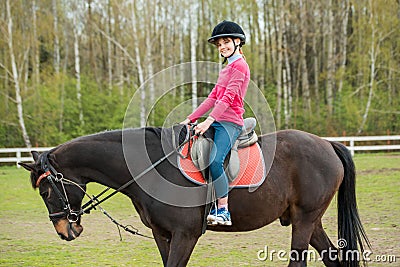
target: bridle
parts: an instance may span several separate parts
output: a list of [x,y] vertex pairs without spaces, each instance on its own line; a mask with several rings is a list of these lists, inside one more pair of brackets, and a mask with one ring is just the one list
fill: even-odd
[[[137,229],[129,225],[125,226],[119,223],[108,214],[100,205],[100,204],[132,184],[139,178],[143,176],[161,163],[173,154],[177,153],[181,157],[187,158],[190,152],[188,151],[187,155],[180,154],[180,150],[186,143],[190,143],[196,136],[193,134],[194,130],[189,127],[187,129],[187,134],[184,141],[180,144],[176,146],[175,143],[175,133],[173,136],[173,150],[155,162],[135,177],[130,180],[102,199],[98,198],[112,188],[108,187],[96,196],[90,196],[83,187],[86,185],[79,184],[69,179],[66,179],[63,174],[57,171],[52,165],[49,160],[50,151],[44,152],[41,156],[40,162],[41,168],[44,172],[44,173],[40,175],[36,182],[36,186],[38,188],[43,179],[47,179],[58,198],[62,207],[62,211],[53,213],[49,213],[49,218],[53,222],[61,218],[66,217],[70,224],[78,221],[83,214],[89,214],[92,209],[96,209],[97,206],[111,221],[119,227],[121,227],[125,230],[133,234],[149,238],[153,238],[148,236],[140,234]],[[79,211],[76,211],[71,208],[64,184],[71,184],[77,186],[89,199],[89,201],[83,205]],[[62,193],[57,186],[56,183],[60,183],[62,189]],[[129,228],[130,226],[133,230]]]
[[[78,187],[86,193],[82,186],[74,182],[64,178],[63,174],[56,171],[49,161],[48,155],[49,155],[50,151],[42,153],[40,162],[41,169],[45,172],[39,176],[36,183],[36,187],[38,187],[43,179],[46,179],[50,184],[53,190],[57,196],[59,200],[63,210],[59,212],[49,213],[49,217],[51,221],[55,221],[60,218],[66,217],[69,222],[73,223],[78,221],[81,213],[81,211],[75,211],[71,208],[66,190],[64,184],[73,184],[78,185]],[[60,190],[55,183],[59,183],[62,189],[62,193]]]

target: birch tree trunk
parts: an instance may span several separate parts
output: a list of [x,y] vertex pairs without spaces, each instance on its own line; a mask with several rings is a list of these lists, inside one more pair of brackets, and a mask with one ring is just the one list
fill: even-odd
[[289,99],[289,91],[288,86],[287,73],[286,69],[284,70],[283,71],[283,86],[284,104],[284,110],[285,126],[284,124],[285,129],[287,129],[289,128],[290,120]]
[[80,50],[79,43],[78,22],[77,18],[78,14],[77,13],[79,9],[78,7],[78,3],[76,1],[77,5],[77,9],[73,12],[73,24],[74,46],[75,69],[76,87],[76,92],[78,108],[80,127],[84,126],[84,120],[82,104],[81,93],[81,83],[80,62]]
[[[121,99],[121,101],[124,94],[125,75],[124,70],[125,59],[123,56],[124,52],[121,50],[115,49],[116,45],[114,43],[111,48],[112,51],[114,51],[115,61],[115,76],[118,77],[118,82],[117,82],[119,89]],[[113,35],[115,39],[120,39],[120,36],[122,36],[121,31],[121,23],[120,16],[118,12],[118,7],[110,1],[110,9],[111,9],[110,13],[114,19],[114,23],[115,24],[111,24],[111,18],[110,21],[110,35],[112,30],[113,34]],[[127,79],[128,81],[130,77],[128,75]],[[134,60],[132,60],[133,65],[134,64]],[[111,28],[111,25],[115,26]]]
[[333,53],[334,53],[333,49],[334,45],[333,30],[334,17],[333,13],[332,0],[328,0],[328,5],[327,9],[328,15],[328,24],[326,36],[327,36],[327,76],[326,95],[326,99],[328,112],[328,116],[331,116],[333,113],[333,95],[334,73],[334,62]]
[[[112,43],[110,38],[107,38],[107,59],[108,79],[108,87],[109,95],[113,94],[112,93],[113,79],[113,74],[112,55]],[[107,11],[108,17],[106,23],[106,31],[107,35],[111,37],[112,36],[111,31],[111,21],[113,17],[111,13],[111,5],[110,0],[108,0],[107,5]]]
[[[177,28],[179,29],[178,37],[179,35],[179,56],[180,62],[178,63],[183,64],[184,60],[184,37],[182,32],[183,32],[181,28]],[[183,101],[185,97],[185,87],[186,86],[182,85],[180,87],[180,97],[181,101]],[[180,69],[181,73],[180,75],[183,77],[184,73],[185,70],[183,65],[181,65]]]
[[192,92],[191,96],[192,104],[192,110],[196,109],[198,105],[197,100],[197,80],[196,82],[197,76],[196,56],[197,36],[197,15],[196,17],[197,12],[191,12],[190,15],[190,56],[191,62]]
[[40,82],[40,65],[39,50],[37,32],[37,16],[36,11],[37,7],[36,4],[36,0],[32,0],[32,18],[33,38],[33,43],[34,63],[34,86],[35,90],[37,89]]
[[[101,79],[102,78],[98,77],[97,70],[97,66],[94,53],[93,36],[93,29],[92,24],[94,24],[93,18],[92,15],[92,0],[87,0],[86,8],[87,6],[87,17],[85,23],[86,30],[85,34],[88,39],[89,60],[90,73],[91,75],[96,81],[99,87],[100,89],[101,87]],[[86,2],[86,1],[85,1],[80,0],[83,2]],[[84,55],[83,58],[85,58]]]
[[343,10],[343,17],[342,21],[343,25],[342,24],[341,39],[341,55],[340,74],[338,88],[338,90],[339,94],[342,90],[345,71],[347,58],[347,31],[348,23],[349,11],[350,7],[349,4],[349,0],[344,0],[343,2],[342,0]]
[[[316,103],[316,111],[317,119],[319,119],[320,113],[320,109],[319,107],[320,103],[319,82],[319,75],[320,77],[319,71],[320,65],[319,61],[318,44],[318,39],[320,32],[320,21],[319,16],[314,16],[314,33],[312,39],[313,62],[314,66],[313,71],[314,69],[314,92]],[[314,12],[318,12],[320,15],[321,13],[319,1],[315,1],[315,5]]]
[[[65,57],[63,65],[63,77],[61,85],[60,98],[60,106],[59,125],[59,132],[62,133],[63,131],[64,112],[65,96],[65,78],[67,75],[67,71],[68,61],[69,57],[70,47],[67,42],[64,49],[65,51]],[[67,34],[65,31],[64,34],[65,39],[67,39]]]
[[292,114],[293,113],[292,108],[292,88],[291,69],[289,55],[287,47],[288,47],[287,37],[286,30],[286,25],[285,27],[285,31],[283,35],[283,42],[284,52],[285,66],[285,70],[283,73],[284,98],[285,102],[284,101],[285,109],[284,107],[285,113],[285,128],[287,129],[290,127]]
[[278,3],[277,9],[279,13],[279,21],[278,30],[277,35],[278,33],[277,44],[277,60],[276,79],[277,93],[276,116],[276,121],[277,123],[276,128],[279,129],[281,128],[281,120],[282,98],[282,78],[283,56],[283,43],[284,19],[284,13],[283,0],[279,0],[279,5]]
[[374,14],[372,0],[369,0],[370,12],[369,11],[370,17],[369,24],[371,27],[371,44],[369,54],[370,52],[370,72],[369,91],[368,98],[363,116],[363,118],[360,126],[358,130],[358,134],[362,133],[366,124],[369,112],[371,105],[373,94],[373,90],[375,86],[375,72],[376,64],[377,50],[379,50],[375,48],[376,44],[375,43],[376,35],[375,37],[376,31],[375,27]]
[[19,123],[22,132],[22,136],[26,147],[30,148],[31,144],[29,136],[27,132],[24,120],[23,113],[23,106],[22,102],[20,86],[19,81],[19,76],[15,57],[13,43],[13,25],[10,6],[10,0],[6,0],[7,17],[8,19],[7,23],[8,37],[8,45],[10,57],[10,61],[12,68],[13,81],[14,83],[16,97],[15,101],[17,105],[17,111]]
[[301,0],[299,1],[300,9],[300,14],[301,18],[303,18],[300,23],[301,39],[301,50],[300,54],[301,74],[301,83],[305,101],[305,114],[307,114],[310,118],[311,114],[311,101],[309,83],[308,79],[307,56],[307,51],[306,53],[307,45],[307,26],[306,21],[307,23],[307,19],[306,3]]
[[[146,77],[148,78],[152,76],[154,72],[153,64],[152,47],[152,34],[154,31],[152,32],[151,26],[152,26],[150,21],[149,21],[145,24],[147,24],[147,29],[145,34],[146,50],[146,58],[145,63],[147,67],[147,73]],[[150,97],[149,97],[151,105],[155,104],[154,103],[155,94],[154,89],[154,83],[151,79],[149,82],[149,89]],[[155,16],[154,12],[151,7],[147,4],[147,17],[150,18],[154,18]],[[161,52],[161,58],[165,58],[165,53]]]
[[58,21],[58,15],[57,0],[52,0],[52,4],[53,22],[54,42],[53,60],[53,64],[56,75],[58,76],[58,75],[60,71],[60,44],[59,40]]
[[140,96],[141,100],[140,107],[140,126],[145,128],[146,124],[146,109],[145,105],[146,97],[146,92],[144,86],[142,87],[140,86],[144,84],[144,74],[143,69],[141,63],[140,53],[139,48],[137,32],[136,23],[137,23],[136,19],[135,10],[135,2],[136,1],[132,0],[131,5],[131,14],[132,32],[133,40],[134,44],[133,44],[138,75],[139,83],[139,88],[141,89]]
[[[146,74],[147,79],[149,79],[153,74],[154,73],[153,66],[152,61],[153,63],[152,50],[152,45],[151,36],[152,38],[151,22],[149,21],[145,24],[147,24],[147,29],[145,34],[146,52],[146,56],[145,63],[147,67],[147,76]],[[149,107],[153,106],[155,103],[155,92],[154,83],[153,79],[148,80],[148,81],[149,93]],[[147,5],[146,12],[147,10],[147,18],[154,18],[155,16],[151,6]],[[148,119],[150,119],[149,123],[150,125],[154,125],[154,115],[152,112],[152,116]],[[161,53],[161,57],[165,57],[165,54]]]
[[[272,23],[270,23],[266,23],[269,25],[267,26],[268,30],[269,49],[271,68],[271,80],[273,80],[275,76],[275,70],[274,65],[276,62],[276,57],[277,59],[276,53],[277,49],[272,48],[277,46],[277,43],[276,34],[273,34],[274,32],[276,33],[277,31],[277,27],[276,16],[275,16],[270,12],[270,8],[265,3],[265,11],[267,14],[268,21],[272,21]],[[271,25],[271,24],[273,25],[273,29]]]

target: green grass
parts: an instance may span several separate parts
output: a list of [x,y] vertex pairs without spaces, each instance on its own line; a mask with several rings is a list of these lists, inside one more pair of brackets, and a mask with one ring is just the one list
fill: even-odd
[[[132,236],[122,231],[123,240],[121,243],[116,227],[99,210],[83,217],[84,232],[79,238],[71,242],[60,240],[48,218],[47,210],[37,191],[31,188],[28,171],[13,167],[0,167],[0,266],[152,266],[162,266],[161,259],[154,241],[146,238]],[[372,244],[375,255],[397,255],[397,263],[371,263],[370,266],[398,266],[400,259],[400,208],[400,154],[364,154],[355,156],[357,171],[357,192],[358,204],[362,221]],[[290,246],[290,227],[281,227],[277,221],[270,225],[258,230],[246,233],[217,233],[209,231],[201,237],[191,257],[189,266],[282,266],[287,262],[258,261],[257,252],[265,247],[276,250],[287,250]],[[151,231],[142,224],[129,199],[122,195],[117,195],[102,205],[114,217],[124,224],[132,224],[144,234],[151,235]],[[334,243],[337,235],[336,212],[336,204],[334,200],[323,219],[324,227]],[[88,189],[91,194],[99,192],[101,187],[97,185],[90,185]],[[308,266],[322,266],[322,263],[310,262]]]

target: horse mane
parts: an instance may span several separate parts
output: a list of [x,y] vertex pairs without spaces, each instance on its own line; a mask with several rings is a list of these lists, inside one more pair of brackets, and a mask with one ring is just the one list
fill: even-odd
[[155,134],[157,137],[161,139],[162,134],[165,129],[166,128],[158,127],[146,127],[143,129],[147,132]]
[[[113,142],[122,144],[122,137],[125,132],[131,133],[140,132],[144,131],[146,135],[146,139],[149,138],[149,140],[159,140],[162,142],[167,142],[171,146],[181,144],[185,140],[186,136],[186,128],[182,125],[177,125],[168,128],[158,127],[150,127],[152,126],[141,128],[132,128],[113,130],[109,130],[83,136],[77,137],[59,145],[47,151],[40,154],[39,159],[35,164],[39,164],[39,176],[44,172],[41,169],[40,162],[43,157],[50,157],[51,161],[51,154],[57,151],[66,149],[70,146],[79,143],[102,142]],[[32,175],[31,178],[32,187],[35,188],[37,179],[36,175]],[[177,142],[173,142],[173,137],[171,136],[175,136]]]
[[83,136],[78,137],[69,141],[63,144],[68,144],[73,142],[96,141],[103,142],[101,141],[121,142],[122,138],[122,130],[118,129],[120,130],[109,130],[101,132]]

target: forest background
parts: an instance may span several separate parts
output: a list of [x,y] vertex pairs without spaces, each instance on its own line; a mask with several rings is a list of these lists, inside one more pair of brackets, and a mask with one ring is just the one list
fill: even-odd
[[[78,136],[122,127],[126,108],[135,92],[141,89],[141,102],[154,101],[152,87],[140,88],[141,84],[160,71],[180,63],[200,61],[222,62],[215,47],[207,43],[213,27],[222,20],[233,20],[242,26],[247,36],[247,41],[243,49],[252,74],[251,78],[267,99],[273,113],[277,129],[295,128],[323,136],[400,134],[400,0],[323,0],[319,1],[303,0],[199,0],[146,1],[142,0],[4,0],[0,4],[0,147],[41,146],[53,146]],[[197,98],[207,96],[212,87],[208,84],[194,82],[180,86],[165,98],[147,121],[140,121],[138,126],[150,125],[161,126],[166,114],[181,102],[191,99],[194,107],[198,104]],[[145,104],[137,112],[145,112]]]

